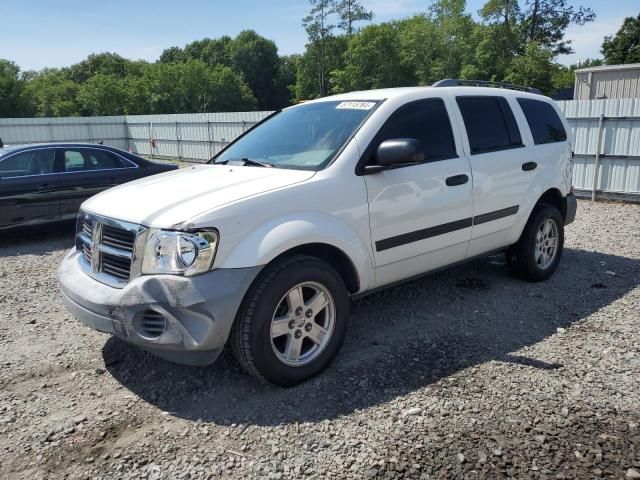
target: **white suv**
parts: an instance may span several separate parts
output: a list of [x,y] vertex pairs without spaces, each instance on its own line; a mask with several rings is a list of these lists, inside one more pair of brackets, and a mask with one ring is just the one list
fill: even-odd
[[509,87],[450,86],[465,82],[443,81],[433,87],[405,88],[357,92],[306,102],[275,113],[230,144],[208,163],[146,178],[114,188],[85,201],[79,214],[76,244],[60,265],[59,278],[65,304],[75,317],[99,331],[110,333],[167,359],[186,364],[212,364],[228,341],[241,364],[255,376],[283,387],[296,384],[322,371],[336,354],[346,334],[350,299],[491,252],[506,251],[509,269],[530,281],[546,280],[555,270],[563,252],[564,226],[574,220],[577,202],[571,193],[572,150],[567,122],[550,98]]

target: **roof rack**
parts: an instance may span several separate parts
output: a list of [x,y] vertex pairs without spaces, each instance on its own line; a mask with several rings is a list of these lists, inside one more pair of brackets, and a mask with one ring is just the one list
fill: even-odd
[[486,87],[501,88],[521,91],[538,94],[542,94],[541,90],[531,87],[526,87],[500,82],[477,80],[449,79],[443,79],[432,84],[432,87],[443,87],[466,86]]

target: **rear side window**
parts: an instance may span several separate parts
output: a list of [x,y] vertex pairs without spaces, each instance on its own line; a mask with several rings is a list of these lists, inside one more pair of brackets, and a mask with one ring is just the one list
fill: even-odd
[[123,161],[116,156],[107,151],[88,149],[80,150],[64,150],[64,166],[66,172],[73,172],[112,169],[123,168],[126,166]]
[[421,141],[424,147],[428,161],[433,161],[456,157],[456,151],[449,117],[443,100],[438,98],[414,101],[401,107],[393,113],[378,133],[376,146],[388,139],[407,138],[413,138]]
[[463,118],[469,141],[472,155],[514,148],[523,146],[521,136],[516,122],[508,102],[503,97],[475,97],[470,96],[466,97],[457,97],[457,102]]
[[545,102],[529,99],[519,98],[518,102],[522,109],[529,125],[535,144],[542,144],[560,142],[567,140],[567,135],[561,120],[553,106]]

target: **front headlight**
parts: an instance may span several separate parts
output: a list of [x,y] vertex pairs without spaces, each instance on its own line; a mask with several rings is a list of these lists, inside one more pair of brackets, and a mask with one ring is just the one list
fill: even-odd
[[201,231],[188,233],[189,232],[168,231],[153,229],[148,233],[142,264],[142,274],[172,274],[190,276],[209,271],[212,267],[218,242],[218,232],[214,230]]

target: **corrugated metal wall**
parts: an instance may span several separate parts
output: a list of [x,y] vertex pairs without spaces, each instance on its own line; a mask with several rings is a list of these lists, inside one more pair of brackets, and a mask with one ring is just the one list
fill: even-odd
[[[230,113],[125,116],[115,117],[11,119],[0,119],[0,136],[6,144],[33,143],[55,141],[72,141],[95,142],[102,139],[106,144],[125,149],[130,147],[133,151],[148,156],[169,157],[195,161],[206,161],[224,146],[254,124],[267,116],[271,112],[236,112]],[[640,99],[568,101],[558,103],[572,126],[575,140],[574,185],[578,190],[589,191],[593,188],[594,171],[600,114],[604,115],[597,186],[597,190],[602,192],[619,193],[640,197]]]
[[636,98],[640,97],[640,68],[634,69],[607,70],[587,72],[576,72],[576,78],[574,94],[574,100],[607,99],[623,99]]
[[209,159],[224,146],[259,121],[272,112],[231,112],[223,113],[93,117],[44,118],[18,119],[0,119],[0,136],[6,145],[17,144],[70,141],[95,143],[99,141],[125,150],[130,148],[137,153],[149,156],[168,157],[194,161],[205,161]]
[[[611,100],[569,101],[557,102],[572,126],[574,137],[575,147],[573,182],[576,190],[591,191],[593,186],[596,157],[598,150],[598,129],[602,129],[599,151],[600,163],[598,171],[596,186],[597,191],[604,192],[640,196],[640,98]],[[600,114],[604,116],[600,125]]]

